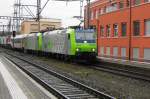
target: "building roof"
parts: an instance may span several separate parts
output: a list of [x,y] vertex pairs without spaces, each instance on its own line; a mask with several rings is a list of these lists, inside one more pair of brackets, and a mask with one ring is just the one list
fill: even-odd
[[[48,18],[46,19],[42,19],[39,21],[44,22],[61,22],[61,19],[58,19]],[[22,21],[25,22],[37,22],[34,20],[24,20],[26,21]]]
[[[102,4],[105,4],[111,1],[109,0],[96,0],[90,3],[90,7],[94,7]],[[86,9],[87,4],[85,7]]]

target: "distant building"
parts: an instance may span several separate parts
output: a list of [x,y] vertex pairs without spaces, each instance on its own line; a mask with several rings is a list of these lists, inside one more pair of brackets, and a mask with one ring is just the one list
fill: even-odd
[[[145,61],[150,61],[150,12],[149,14],[150,6],[150,0],[98,0],[96,1],[91,3],[90,6],[90,17],[89,19],[90,27],[96,27],[97,30],[98,54],[100,57],[119,58],[123,59],[127,59],[131,58],[132,60]],[[87,19],[88,17],[87,12],[87,8],[85,5],[85,27],[87,27],[88,20]]]
[[[23,21],[21,25],[21,32],[19,33],[24,34],[35,33],[39,31],[39,27],[38,22],[37,22],[34,20],[26,20],[28,21]],[[43,30],[53,28],[58,29],[56,28],[61,28],[61,20],[59,19],[41,19],[40,22],[40,30]]]

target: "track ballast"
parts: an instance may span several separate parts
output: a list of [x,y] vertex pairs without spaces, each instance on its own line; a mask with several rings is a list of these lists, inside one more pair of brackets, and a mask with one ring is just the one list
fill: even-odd
[[78,82],[64,76],[46,68],[43,66],[33,62],[32,60],[28,59],[18,55],[18,56],[11,53],[12,54],[9,53],[5,54],[5,57],[11,61],[15,64],[25,72],[29,75],[35,80],[38,82],[49,91],[58,97],[58,98],[63,99],[115,99],[115,98],[104,93],[96,90]]

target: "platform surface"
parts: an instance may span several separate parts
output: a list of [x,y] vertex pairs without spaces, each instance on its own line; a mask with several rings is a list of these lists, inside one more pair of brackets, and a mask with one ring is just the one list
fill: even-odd
[[150,69],[150,62],[144,62],[136,61],[132,61],[121,59],[108,58],[104,57],[99,57],[97,58],[105,62],[114,63],[123,65],[127,65],[135,67],[143,68],[148,69]]
[[31,78],[21,70],[15,65],[8,60],[4,57],[1,54],[0,57],[0,99],[58,99],[46,90],[40,85]]

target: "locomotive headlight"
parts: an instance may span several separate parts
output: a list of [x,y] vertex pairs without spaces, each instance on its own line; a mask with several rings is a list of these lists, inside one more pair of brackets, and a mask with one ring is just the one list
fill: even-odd
[[79,51],[78,47],[76,50],[77,51]]
[[87,43],[87,41],[84,41],[84,43]]
[[93,47],[92,51],[94,52],[95,50]]

